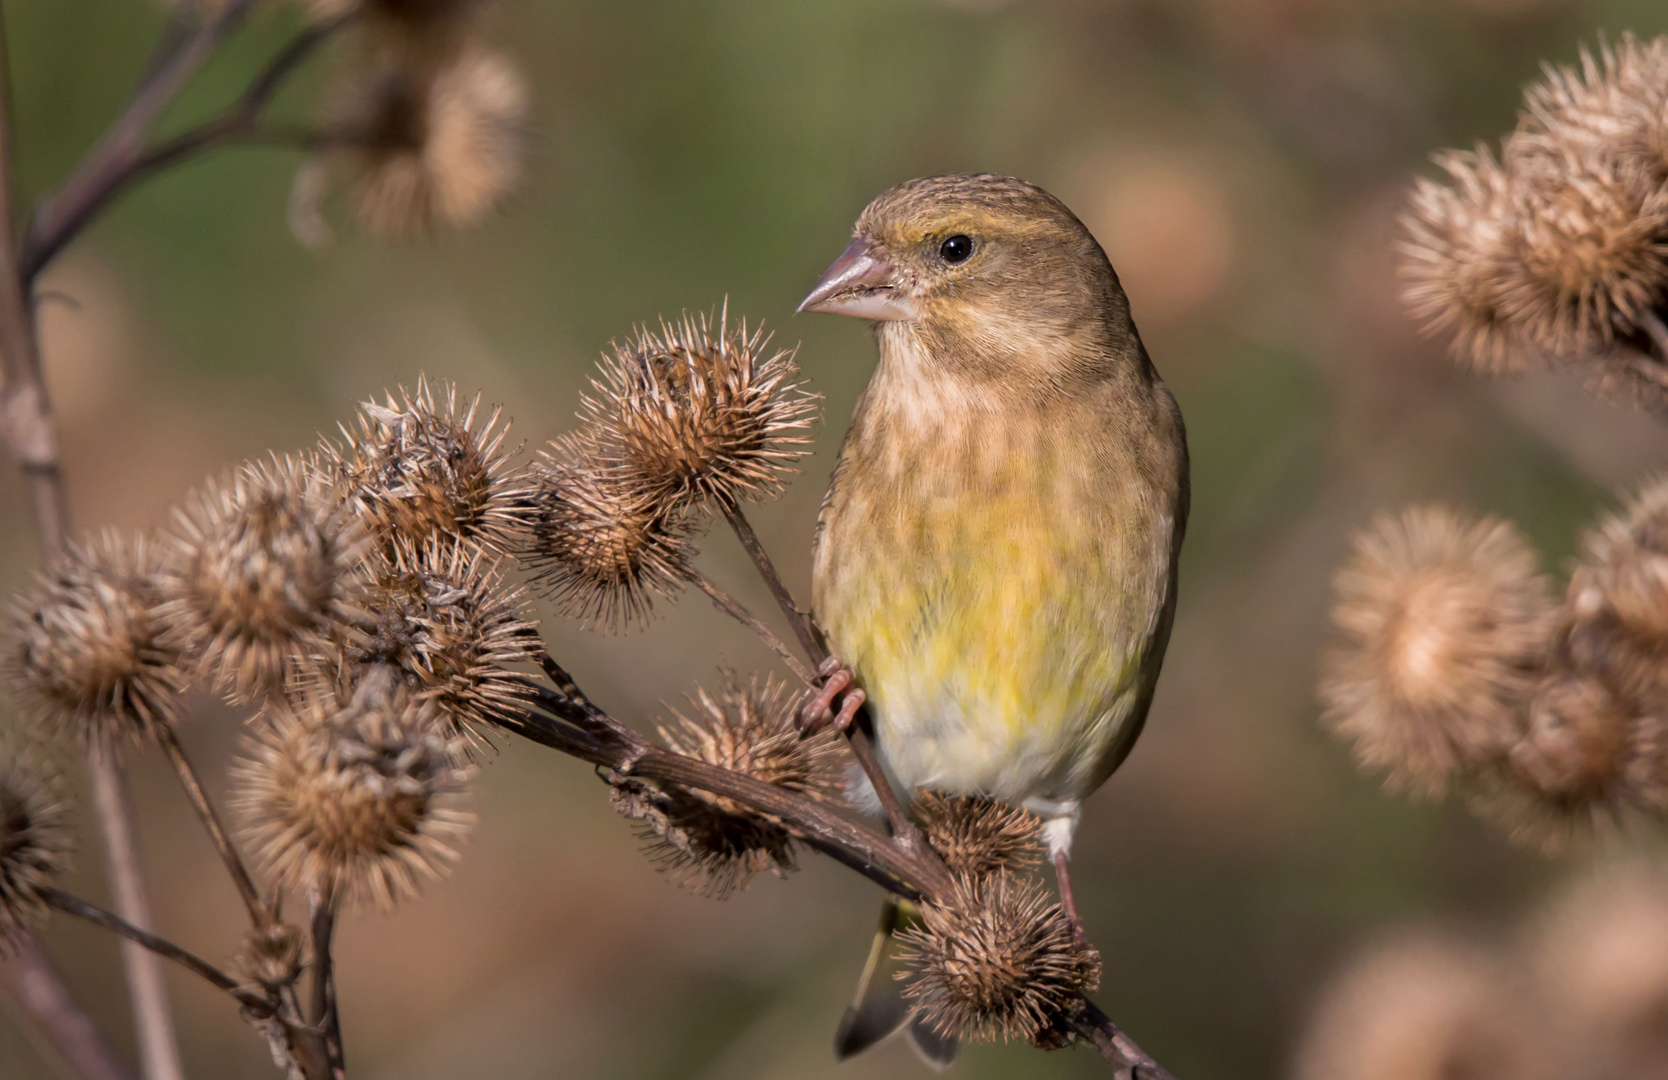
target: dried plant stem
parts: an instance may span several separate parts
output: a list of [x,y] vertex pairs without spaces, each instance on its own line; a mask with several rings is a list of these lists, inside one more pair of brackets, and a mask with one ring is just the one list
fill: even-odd
[[250,989],[225,972],[170,941],[136,927],[114,914],[60,890],[50,889],[45,892],[46,902],[58,910],[109,930],[159,956],[170,960],[201,977],[238,1000],[241,1005],[260,1016],[273,1016],[273,1006],[264,996]]
[[[592,704],[568,674],[551,659],[544,664],[560,690],[539,700],[552,716],[531,712],[503,720],[503,725],[529,739],[596,765],[605,778],[628,776],[651,783],[665,783],[704,791],[731,799],[784,826],[800,841],[867,877],[894,894],[927,901],[952,895],[955,881],[941,860],[923,843],[912,847],[897,839],[886,837],[808,796],[792,794],[766,782],[670,751],[640,736]],[[1086,998],[1075,1025],[1079,1035],[1092,1044],[1124,1080],[1174,1080]]]
[[739,506],[731,501],[722,504],[723,512],[734,533],[754,564],[793,629],[802,648],[815,665],[820,665],[827,655],[826,648],[817,640],[807,615],[802,612],[777,572],[771,559]]
[[1654,310],[1642,309],[1639,313],[1636,320],[1641,327],[1645,329],[1655,347],[1656,355],[1650,358],[1654,366],[1660,367],[1664,364],[1668,364],[1668,327]]
[[326,1055],[332,1075],[339,1077],[345,1074],[345,1061],[342,1043],[332,955],[333,938],[338,909],[338,898],[334,889],[327,885],[311,899],[311,924],[314,958],[311,1011],[312,1025],[322,1032]]
[[0,981],[21,1019],[26,1020],[69,1077],[79,1080],[134,1080],[133,1075],[106,1042],[104,1035],[80,1007],[34,939],[20,936],[9,943],[7,955],[0,956]]
[[751,630],[769,648],[778,656],[794,675],[807,685],[815,685],[816,677],[770,629],[742,605],[703,574],[695,572],[692,580],[709,598],[717,608]]
[[259,927],[271,918],[241,857],[226,831],[195,770],[172,729],[164,726],[159,729],[158,740],[175,771],[188,797],[210,836],[249,913],[253,925]]
[[[20,272],[25,281],[31,281],[96,214],[136,182],[160,170],[209,149],[241,141],[274,141],[310,144],[342,137],[328,133],[277,132],[260,127],[260,114],[297,68],[348,20],[344,17],[308,27],[290,40],[246,88],[233,105],[217,117],[147,149],[143,140],[152,116],[137,122],[125,114],[57,193],[42,204],[33,221],[19,259]],[[216,27],[242,20],[234,9],[249,7],[247,0],[231,3],[216,20],[200,30],[194,42],[214,37]],[[187,77],[202,60],[192,60],[193,45],[187,45],[155,76],[160,80],[188,63]],[[146,95],[140,94],[129,110],[130,114]]]
[[[904,847],[921,852],[925,858],[937,861],[937,856],[922,840],[919,830],[902,804],[885,773],[873,744],[872,721],[865,705],[845,733],[852,752],[870,783],[894,836]],[[820,669],[829,656],[828,650],[816,633],[810,620],[797,604],[777,572],[771,559],[738,504],[724,503],[723,511],[735,534],[769,588],[813,664]]]

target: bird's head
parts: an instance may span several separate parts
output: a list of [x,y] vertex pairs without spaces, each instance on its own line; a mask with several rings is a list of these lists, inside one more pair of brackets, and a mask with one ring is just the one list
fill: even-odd
[[1106,352],[1132,337],[1127,300],[1105,255],[1091,234],[1063,203],[1039,187],[1011,177],[967,173],[908,181],[880,195],[860,214],[851,242],[800,305],[799,310],[852,315],[882,323],[914,323],[924,335],[953,340],[964,359],[1041,352]]

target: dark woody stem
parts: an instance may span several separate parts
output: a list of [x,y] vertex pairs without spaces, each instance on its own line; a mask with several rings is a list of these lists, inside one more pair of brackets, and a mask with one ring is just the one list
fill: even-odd
[[345,1075],[345,1060],[340,1030],[339,1013],[333,965],[333,937],[338,909],[338,892],[332,883],[326,883],[312,899],[311,923],[314,957],[311,1003],[311,1019],[314,1026],[322,1031],[326,1055],[332,1075],[338,1077]]
[[796,677],[806,684],[815,686],[817,678],[768,627],[741,604],[698,571],[692,574],[692,582],[706,594],[716,607],[752,631],[769,648],[777,655]]
[[[920,851],[927,860],[939,861],[937,856],[922,839],[920,833],[885,774],[873,742],[873,726],[869,709],[865,704],[845,732],[851,750],[872,787],[893,834],[904,847]],[[738,504],[726,501],[720,503],[727,520],[792,626],[802,646],[820,672],[829,654],[806,614],[800,609]]]
[[242,1006],[258,1016],[271,1017],[276,1012],[268,999],[223,971],[170,941],[136,927],[114,914],[60,890],[49,888],[43,892],[43,898],[53,908],[109,930],[194,973],[238,1000]]
[[252,925],[258,927],[269,921],[272,916],[265,906],[241,857],[231,840],[177,737],[169,726],[160,726],[158,741],[173,767],[190,801],[202,821],[250,916]]
[[[500,725],[534,741],[595,765],[602,776],[614,783],[628,777],[651,784],[697,789],[730,799],[781,825],[802,842],[869,878],[890,892],[911,899],[940,902],[954,893],[954,877],[925,842],[912,846],[862,825],[822,802],[661,747],[632,731],[592,703],[565,670],[546,656],[543,665],[557,690],[540,692],[537,710],[499,717]],[[1086,998],[1072,1021],[1074,1031],[1110,1061],[1121,1080],[1170,1080],[1174,1079]]]

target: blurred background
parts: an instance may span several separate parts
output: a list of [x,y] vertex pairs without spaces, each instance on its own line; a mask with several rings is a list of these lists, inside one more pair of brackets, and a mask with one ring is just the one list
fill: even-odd
[[[1019,174],[1058,193],[1099,236],[1123,279],[1147,345],[1187,416],[1196,479],[1179,619],[1147,733],[1126,766],[1088,805],[1075,864],[1087,928],[1107,959],[1100,1004],[1180,1078],[1419,1077],[1418,1069],[1318,1067],[1340,1015],[1375,1011],[1375,987],[1441,985],[1409,999],[1446,1001],[1486,977],[1518,994],[1518,975],[1586,956],[1594,986],[1655,986],[1663,1004],[1644,1020],[1668,1044],[1668,914],[1635,887],[1631,930],[1595,954],[1558,911],[1594,912],[1646,841],[1550,861],[1515,848],[1459,807],[1387,798],[1317,726],[1312,684],[1327,631],[1328,580],[1351,531],[1379,509],[1442,499],[1513,517],[1559,570],[1591,517],[1664,461],[1665,429],[1553,375],[1489,384],[1461,375],[1411,329],[1394,295],[1394,214],[1430,151],[1503,134],[1542,58],[1567,63],[1598,33],[1668,31],[1668,9],[1645,0],[753,0],[502,0],[495,36],[530,76],[535,126],[530,172],[518,197],[485,227],[397,245],[354,235],[312,252],[291,238],[284,215],[296,154],[235,150],[160,177],[126,199],[57,263],[43,287],[43,337],[77,525],[153,527],[200,478],[250,456],[308,446],[367,397],[427,373],[504,404],[530,447],[566,429],[599,349],[639,321],[720,304],[775,327],[826,398],[826,420],[800,483],[753,518],[795,588],[808,593],[808,541],[833,454],[876,353],[858,321],[790,314],[874,193],[914,175],[979,170]],[[654,873],[587,767],[507,737],[487,765],[461,870],[392,914],[350,918],[338,957],[348,1057],[357,1078],[733,1078],[925,1075],[901,1043],[845,1067],[832,1062],[831,1035],[863,962],[879,900],[872,885],[824,861],[719,904],[682,892]],[[120,107],[165,16],[145,0],[11,0],[22,191],[53,185]],[[645,723],[721,664],[764,669],[769,655],[693,596],[645,633],[596,638],[544,611],[552,651],[615,714]],[[129,770],[160,931],[215,960],[229,955],[241,927],[235,896],[161,759],[136,754]],[[171,972],[190,1075],[271,1077],[267,1051],[218,994]],[[59,918],[45,935],[50,950],[120,1047],[132,1045],[114,940]],[[268,11],[182,98],[172,124],[212,111],[298,23],[294,10]],[[957,1077],[1104,1076],[1091,1053],[973,1047]],[[0,589],[23,584],[38,556],[17,477],[0,470]],[[239,740],[237,717],[205,707],[182,735],[217,779]],[[711,575],[765,612],[769,600],[728,535],[713,534],[702,557]],[[0,1012],[0,1076],[28,1080],[55,1075],[22,1026]],[[96,838],[87,833],[72,890],[104,898]],[[280,105],[305,114],[326,80],[313,76]],[[1486,1053],[1465,1077],[1522,1077]]]

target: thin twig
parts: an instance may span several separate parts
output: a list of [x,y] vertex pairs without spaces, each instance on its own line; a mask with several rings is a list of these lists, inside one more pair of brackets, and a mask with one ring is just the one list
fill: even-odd
[[263,903],[243,860],[228,835],[218,814],[177,737],[170,727],[162,726],[158,734],[159,743],[174,769],[188,797],[210,836],[249,913],[252,925],[258,927],[269,921],[272,914]]
[[[893,834],[905,847],[920,851],[927,858],[936,861],[938,857],[921,838],[920,833],[887,777],[874,745],[872,715],[865,704],[845,733],[853,755],[869,781]],[[830,655],[815,631],[812,623],[797,604],[776,570],[774,564],[739,506],[733,503],[724,503],[722,509],[735,534],[769,588],[813,664],[820,670]]]
[[738,504],[726,501],[721,504],[723,512],[734,533],[749,556],[793,629],[801,646],[815,665],[820,665],[827,655],[826,650],[816,639],[806,615],[802,612],[777,572],[772,561]]
[[793,674],[808,686],[816,686],[817,678],[769,628],[742,605],[703,574],[695,571],[692,579],[698,588],[705,593],[717,608],[750,630],[783,661]]
[[22,1018],[26,1020],[62,1066],[66,1074],[78,1080],[135,1080],[132,1073],[108,1044],[98,1026],[83,1011],[34,938],[17,935],[0,948],[0,982]]
[[327,1058],[332,1074],[340,1077],[346,1070],[341,1036],[332,953],[338,902],[336,890],[327,883],[312,898],[311,924],[314,958],[311,1011],[311,1023],[322,1031]]
[[1092,1002],[1085,1000],[1085,1007],[1079,1015],[1075,1027],[1078,1033],[1096,1047],[1105,1059],[1113,1063],[1115,1074],[1119,1080],[1173,1080],[1173,1076],[1133,1041]]
[[[19,262],[22,278],[29,283],[106,206],[136,183],[163,168],[212,148],[239,142],[300,142],[309,148],[349,138],[345,133],[263,129],[259,122],[262,111],[297,68],[347,21],[347,16],[305,28],[287,43],[254,78],[234,103],[220,115],[147,149],[142,140],[150,120],[132,131],[120,119],[105,140],[112,140],[119,127],[122,131],[121,141],[101,142],[57,193],[41,204],[30,227]],[[173,60],[177,66],[193,46],[186,46]],[[214,33],[211,25],[198,32],[197,41]]]
[[259,1016],[268,1017],[274,1015],[272,1005],[266,998],[223,971],[172,942],[137,927],[114,914],[60,890],[48,888],[43,894],[44,900],[54,908],[109,930],[191,971],[232,996],[242,1005]]

